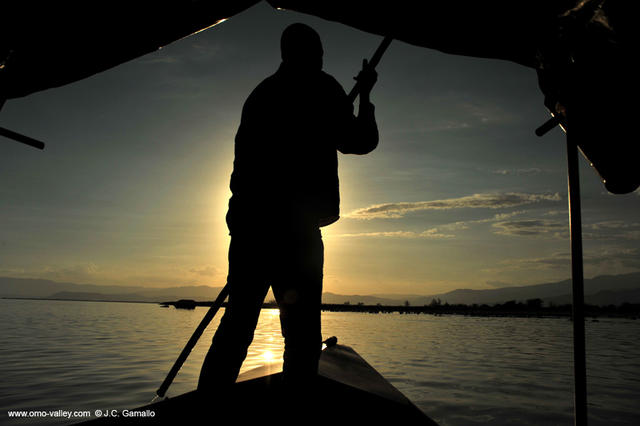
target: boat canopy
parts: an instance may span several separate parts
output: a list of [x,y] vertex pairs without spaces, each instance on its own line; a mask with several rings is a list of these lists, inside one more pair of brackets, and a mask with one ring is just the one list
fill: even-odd
[[[601,176],[607,189],[614,193],[628,193],[640,187],[640,167],[635,167],[635,114],[639,83],[633,72],[633,56],[637,53],[638,27],[635,23],[637,3],[612,0],[500,0],[485,1],[469,0],[415,2],[404,0],[389,2],[322,0],[267,0],[272,7],[298,11],[418,46],[458,55],[507,60],[536,70],[545,105],[555,119],[553,123],[562,126]],[[38,91],[60,86],[82,79],[156,50],[172,42],[211,27],[258,3],[254,0],[202,0],[158,2],[113,0],[101,7],[77,0],[64,2],[11,0],[2,6],[4,20],[0,30],[0,100],[22,97]]]

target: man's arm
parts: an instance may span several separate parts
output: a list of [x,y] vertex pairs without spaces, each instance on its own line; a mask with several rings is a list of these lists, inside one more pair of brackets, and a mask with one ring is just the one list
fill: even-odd
[[357,80],[360,85],[361,90],[359,95],[360,99],[359,105],[358,116],[351,119],[347,127],[347,130],[344,138],[340,138],[337,149],[344,154],[366,154],[372,151],[377,147],[379,139],[379,135],[375,118],[375,108],[370,99],[370,93],[377,80],[377,73],[368,63],[365,58],[363,61],[363,68],[355,79]]

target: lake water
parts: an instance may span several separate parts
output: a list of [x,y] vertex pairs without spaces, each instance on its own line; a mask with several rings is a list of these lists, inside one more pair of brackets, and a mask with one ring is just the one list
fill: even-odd
[[[429,416],[442,425],[571,425],[573,421],[572,382],[572,330],[570,320],[554,318],[502,318],[325,312],[323,316],[323,333],[325,337],[336,335],[341,343],[352,347]],[[103,410],[131,408],[148,403],[207,309],[202,307],[191,311],[160,307],[154,304],[21,300],[0,300],[0,423],[10,425],[39,424],[70,424],[83,419],[38,418],[18,419],[8,417],[8,410],[91,410]],[[588,394],[590,425],[640,425],[640,324],[639,320],[599,318],[599,322],[587,321]],[[277,310],[263,310],[252,347],[242,371],[261,365],[267,360],[281,360],[283,347]],[[220,317],[219,312],[178,375],[167,394],[176,395],[195,389],[200,366]]]

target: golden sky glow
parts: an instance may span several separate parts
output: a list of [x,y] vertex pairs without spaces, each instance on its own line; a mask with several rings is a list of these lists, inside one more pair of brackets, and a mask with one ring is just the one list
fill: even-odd
[[[157,52],[77,83],[10,101],[3,108],[3,125],[47,141],[47,149],[40,153],[9,143],[1,145],[0,168],[2,172],[0,250],[0,276],[44,278],[67,282],[162,287],[190,285],[222,286],[226,280],[229,237],[225,220],[233,158],[233,141],[244,101],[254,87],[279,67],[279,35],[287,24],[301,20],[315,27],[323,38],[325,70],[335,76],[348,92],[362,60],[380,43],[380,38],[343,26],[258,5],[229,21],[170,45]],[[564,279],[570,276],[564,135],[556,129],[540,140],[533,130],[548,118],[533,71],[511,63],[447,55],[397,42],[391,46],[379,66],[379,80],[372,94],[381,136],[380,146],[367,156],[340,156],[341,220],[322,230],[325,244],[325,291],[344,294],[402,293],[427,295],[451,290],[527,284]],[[585,275],[625,273],[640,270],[640,225],[637,217],[639,194],[609,196],[595,173],[581,159]]]

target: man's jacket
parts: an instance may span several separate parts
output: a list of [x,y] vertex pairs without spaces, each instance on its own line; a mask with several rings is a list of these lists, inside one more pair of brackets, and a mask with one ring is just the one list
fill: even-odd
[[243,108],[240,126],[235,139],[235,157],[230,186],[232,192],[227,220],[231,233],[250,232],[268,225],[291,226],[325,226],[338,220],[340,205],[337,151],[347,154],[367,154],[377,146],[378,135],[373,106],[369,103],[360,105],[358,117],[353,115],[353,107],[339,83],[324,71],[302,74],[289,69],[284,62],[275,74],[267,78],[254,89]]

